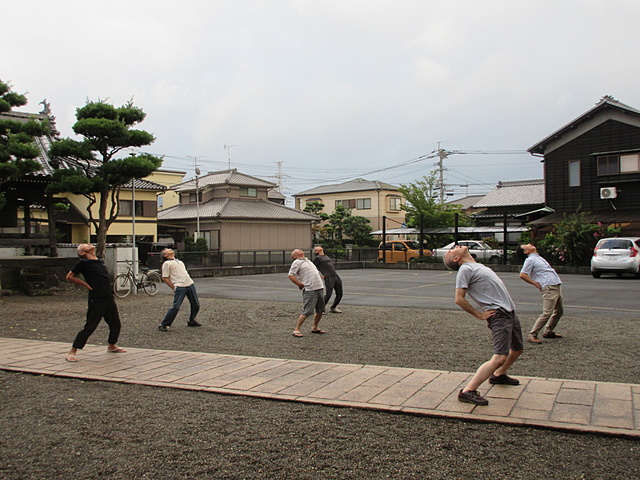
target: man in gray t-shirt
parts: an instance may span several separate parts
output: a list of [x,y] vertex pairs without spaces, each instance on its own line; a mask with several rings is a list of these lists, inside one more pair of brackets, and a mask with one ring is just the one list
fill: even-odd
[[302,325],[308,316],[314,314],[314,320],[311,333],[322,334],[327,333],[318,326],[325,310],[324,293],[324,284],[321,275],[316,267],[310,260],[306,258],[303,251],[299,249],[294,249],[291,255],[293,260],[287,277],[303,291],[303,312],[299,317],[295,328],[293,332],[293,337],[304,337],[300,330]]
[[[455,302],[469,314],[481,320],[486,320],[493,336],[493,355],[491,359],[480,366],[468,384],[458,393],[458,399],[463,402],[484,406],[490,403],[477,392],[477,388],[488,379],[491,384],[518,385],[520,381],[505,374],[510,366],[517,360],[523,349],[522,332],[520,323],[515,312],[515,305],[501,279],[489,267],[476,263],[466,246],[457,245],[445,254],[444,263],[450,269],[457,271],[456,281]],[[481,309],[475,308],[467,299],[467,294]]]

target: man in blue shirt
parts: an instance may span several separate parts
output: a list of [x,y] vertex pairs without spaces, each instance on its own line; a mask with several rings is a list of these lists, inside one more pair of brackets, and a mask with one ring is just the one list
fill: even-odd
[[561,286],[561,281],[557,273],[544,258],[539,255],[535,246],[531,244],[526,244],[519,247],[522,253],[527,256],[519,276],[522,280],[534,286],[542,292],[543,302],[543,311],[537,319],[528,335],[527,341],[536,344],[541,344],[542,342],[538,337],[539,331],[545,326],[545,330],[542,336],[549,339],[561,338],[562,336],[555,333],[554,330],[563,313],[563,296]]

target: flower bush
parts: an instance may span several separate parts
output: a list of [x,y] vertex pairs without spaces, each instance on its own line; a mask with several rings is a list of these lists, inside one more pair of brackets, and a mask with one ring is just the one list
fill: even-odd
[[573,265],[588,265],[597,241],[603,238],[614,237],[620,235],[620,228],[608,226],[604,226],[601,222],[593,223],[593,218],[589,212],[577,212],[577,213],[565,215],[562,221],[555,225],[555,231],[546,235],[542,241],[537,242],[538,252],[556,264]]

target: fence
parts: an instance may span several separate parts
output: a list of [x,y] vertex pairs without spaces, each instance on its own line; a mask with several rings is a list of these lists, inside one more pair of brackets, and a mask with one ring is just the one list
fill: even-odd
[[[238,250],[234,251],[177,252],[176,256],[182,260],[188,268],[225,267],[240,267],[276,265],[288,265],[292,262],[291,255],[291,250],[259,250],[251,251]],[[346,262],[362,262],[377,261],[377,248],[347,248],[345,249],[328,249],[324,252],[333,259],[333,263]],[[152,268],[157,268],[161,263],[160,253],[153,254],[149,253],[147,265]],[[304,252],[307,258],[313,259],[312,249]]]
[[[291,250],[258,250],[252,251],[240,250],[232,251],[212,251],[190,252],[182,251],[176,252],[176,256],[182,260],[188,268],[217,268],[273,266],[289,265],[292,261],[291,256]],[[376,262],[378,258],[378,248],[346,248],[344,249],[325,249],[325,254],[329,256],[336,265],[342,262]],[[442,255],[427,256],[420,258],[392,258],[389,254],[387,261],[391,263],[395,261],[404,262],[414,261],[418,263],[442,263]],[[151,268],[161,268],[162,260],[160,253],[149,253],[145,263]],[[499,261],[492,258],[492,260],[478,258],[477,261],[483,263],[505,263],[510,264],[514,263],[513,253],[509,252],[507,262],[503,262],[501,257]],[[312,250],[306,250],[305,254],[310,260],[314,258]]]

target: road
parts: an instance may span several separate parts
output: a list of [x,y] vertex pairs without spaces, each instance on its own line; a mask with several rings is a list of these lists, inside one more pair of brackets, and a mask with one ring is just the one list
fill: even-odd
[[[360,269],[338,271],[346,288],[341,305],[356,305],[421,308],[452,310],[458,309],[453,300],[455,281],[455,272],[436,270],[393,270]],[[620,279],[613,277],[596,279],[585,275],[562,275],[566,315],[620,318],[640,318],[640,280],[629,277]],[[301,298],[299,291],[288,279],[286,273],[205,278],[196,279],[198,294],[204,298],[226,298],[299,302]],[[531,286],[519,279],[517,273],[497,273],[502,278],[510,292],[520,314],[538,314],[541,310],[541,295]],[[161,286],[160,294],[170,296],[171,292],[166,286]]]

